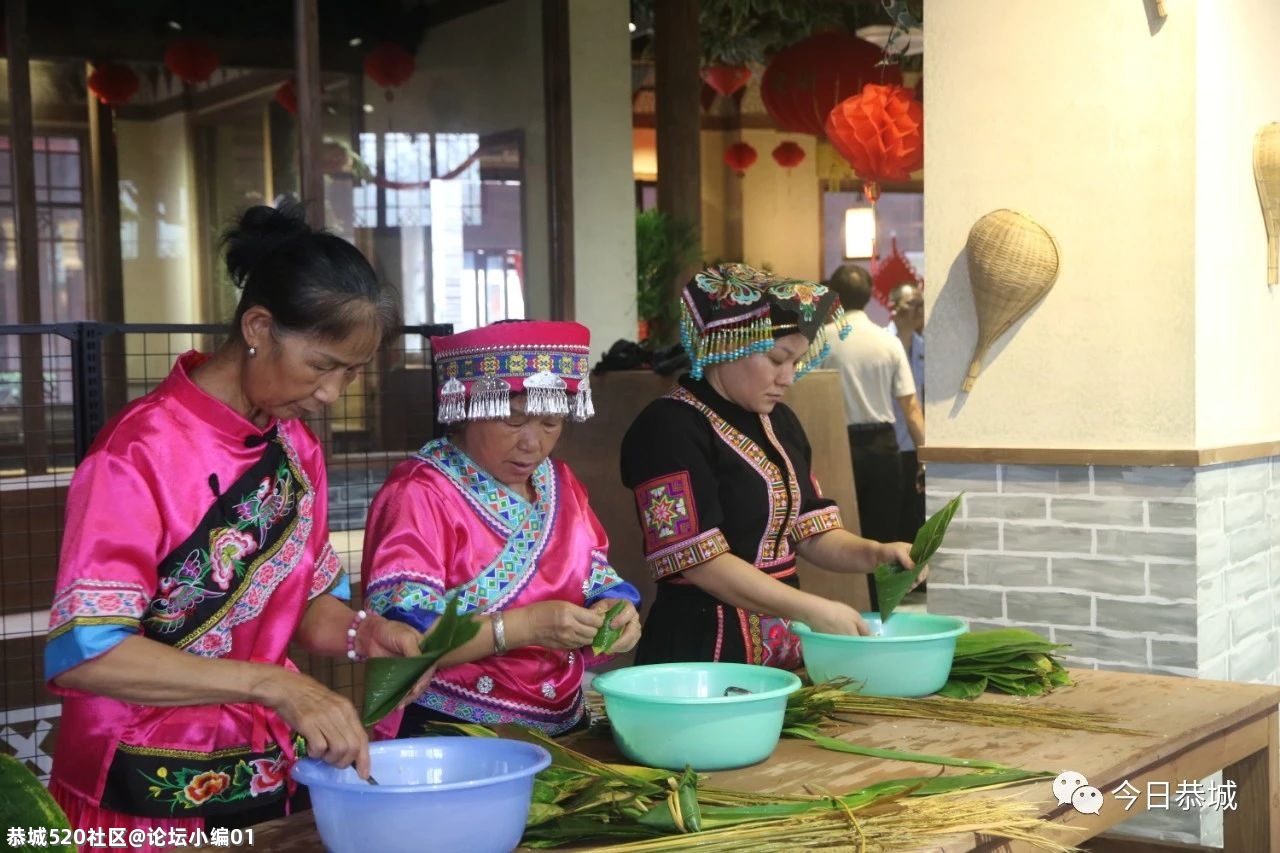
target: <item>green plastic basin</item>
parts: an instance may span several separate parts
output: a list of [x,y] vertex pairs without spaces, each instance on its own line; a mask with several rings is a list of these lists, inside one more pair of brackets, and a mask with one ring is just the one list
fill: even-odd
[[883,625],[878,614],[862,613],[872,632],[871,636],[835,635],[815,632],[802,622],[792,622],[791,629],[801,640],[805,666],[810,677],[816,683],[844,676],[859,683],[850,688],[867,695],[897,697],[919,697],[934,693],[947,682],[952,664],[957,637],[968,630],[966,623],[957,617],[919,613],[895,613]]
[[[792,672],[761,666],[732,663],[671,663],[628,667],[607,672],[594,678],[591,686],[602,694],[616,744],[626,757],[639,764],[676,770],[690,766],[699,771],[719,770],[746,766],[763,760],[771,754],[780,736],[788,695],[800,688],[800,679]],[[744,695],[723,695],[729,686],[751,691]]]

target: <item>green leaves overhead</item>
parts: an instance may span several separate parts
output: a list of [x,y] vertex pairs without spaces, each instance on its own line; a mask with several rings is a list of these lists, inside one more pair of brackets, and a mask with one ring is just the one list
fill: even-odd
[[444,655],[472,639],[480,630],[479,622],[469,616],[459,616],[456,598],[449,598],[444,614],[437,620],[433,630],[421,641],[419,656],[375,658],[367,662],[363,726],[372,726],[396,708],[417,681]]
[[875,569],[875,582],[882,621],[887,621],[904,596],[911,590],[922,571],[941,544],[952,518],[959,508],[963,494],[955,497],[925,522],[918,532],[910,552],[915,568],[911,570],[904,570],[898,565],[883,564]]

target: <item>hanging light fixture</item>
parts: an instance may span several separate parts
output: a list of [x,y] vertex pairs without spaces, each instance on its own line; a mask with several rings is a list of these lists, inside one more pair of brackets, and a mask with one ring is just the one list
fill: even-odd
[[870,206],[848,208],[845,212],[844,231],[844,258],[852,260],[873,258],[875,253],[876,230],[875,209]]

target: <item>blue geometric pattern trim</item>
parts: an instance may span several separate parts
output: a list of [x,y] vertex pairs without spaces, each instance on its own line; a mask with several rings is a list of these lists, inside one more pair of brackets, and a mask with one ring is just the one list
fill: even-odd
[[531,504],[485,472],[468,456],[445,438],[427,443],[417,454],[419,458],[446,476],[494,531],[506,541],[498,557],[474,579],[450,592],[458,598],[460,612],[498,610],[518,595],[533,577],[537,561],[545,547],[554,526],[558,501],[556,478],[549,460],[545,460],[535,469],[532,479],[537,496],[535,504]]

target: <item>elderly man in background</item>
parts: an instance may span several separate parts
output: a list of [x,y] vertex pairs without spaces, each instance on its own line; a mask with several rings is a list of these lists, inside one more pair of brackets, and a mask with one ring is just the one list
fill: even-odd
[[[916,389],[916,400],[922,412],[924,397],[924,371],[925,343],[922,335],[924,324],[924,302],[920,287],[912,284],[901,284],[890,292],[890,306],[892,318],[885,328],[900,340],[907,356]],[[915,441],[908,427],[908,421],[900,403],[895,399],[893,403],[895,418],[895,434],[899,447],[901,465],[902,493],[901,509],[896,538],[911,542],[925,519],[924,468],[918,459]]]
[[[923,417],[915,396],[915,386],[906,352],[897,337],[874,323],[864,311],[872,292],[871,275],[862,267],[846,263],[835,271],[827,285],[835,290],[850,321],[852,330],[843,341],[832,334],[830,354],[824,365],[840,372],[862,537],[882,542],[897,541],[901,511],[903,478],[895,424],[894,401],[900,404],[907,430],[916,447],[924,445]],[[871,582],[872,606],[877,606],[876,590]]]

